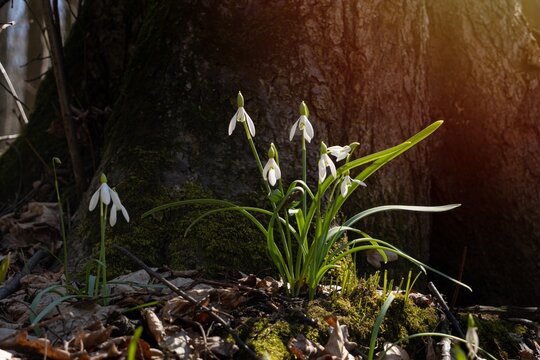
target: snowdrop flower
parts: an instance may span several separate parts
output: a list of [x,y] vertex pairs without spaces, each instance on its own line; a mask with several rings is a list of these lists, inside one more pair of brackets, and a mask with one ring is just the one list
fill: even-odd
[[300,106],[300,116],[297,120],[293,125],[290,131],[290,140],[291,142],[296,132],[297,127],[302,133],[303,138],[309,142],[314,136],[314,131],[312,125],[308,119],[309,113],[307,106],[303,100]]
[[98,199],[106,205],[109,205],[111,201],[111,197],[115,202],[117,201],[120,205],[120,201],[117,195],[110,195],[113,191],[107,184],[107,179],[105,175],[106,174],[102,174],[100,180],[101,184],[99,188],[95,192],[91,198],[89,205],[89,211],[93,211],[98,203]]
[[327,174],[326,169],[328,167],[330,168],[332,176],[335,178],[336,176],[336,168],[330,157],[329,157],[327,153],[328,151],[326,146],[323,141],[322,143],[321,141],[321,152],[320,150],[321,157],[318,163],[319,173],[319,181],[320,183],[324,182],[325,179]]
[[341,193],[341,194],[344,198],[348,194],[349,188],[352,184],[353,182],[359,185],[366,187],[367,185],[363,182],[359,180],[351,178],[349,174],[346,174],[344,177],[340,187]]
[[244,99],[242,94],[238,91],[237,99],[238,109],[231,119],[229,124],[228,133],[230,137],[235,128],[237,122],[243,123],[247,123],[248,128],[251,135],[253,138],[255,135],[255,128],[254,124],[252,120],[244,108]]
[[111,208],[110,221],[110,225],[113,226],[116,224],[117,216],[117,211],[121,210],[123,215],[127,222],[129,222],[129,215],[127,211],[123,205],[122,205],[117,193],[107,185],[107,179],[105,175],[106,174],[102,174],[100,179],[101,183],[100,187],[96,191],[91,198],[89,206],[89,210],[93,211],[96,207],[100,199],[104,203],[102,204],[108,205],[112,202],[113,204]]
[[474,319],[471,314],[469,314],[468,321],[468,328],[466,334],[465,340],[467,341],[467,347],[469,350],[469,356],[472,358],[476,358],[476,355],[478,351],[479,343],[479,339],[475,325]]
[[352,148],[348,145],[345,146],[332,146],[328,148],[328,150],[332,156],[336,157],[336,161],[340,161],[346,158],[349,154]]
[[270,183],[270,185],[274,186],[277,180],[281,178],[281,172],[279,167],[275,159],[277,151],[273,143],[272,143],[269,150],[268,155],[269,159],[263,169],[263,178]]

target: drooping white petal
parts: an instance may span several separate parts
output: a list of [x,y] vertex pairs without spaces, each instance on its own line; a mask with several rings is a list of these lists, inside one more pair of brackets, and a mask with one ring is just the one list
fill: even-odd
[[478,351],[479,342],[479,338],[476,329],[476,327],[469,327],[467,330],[465,340],[466,338],[467,343],[466,345],[469,351],[469,356],[473,357],[472,358],[476,357],[476,355]]
[[290,140],[291,142],[295,134],[297,127],[299,123],[300,119],[298,119],[293,125],[291,128],[290,133]]
[[320,183],[324,182],[324,181],[326,177],[326,166],[323,158],[321,156],[321,158],[318,163],[319,173],[319,179]]
[[314,136],[314,130],[311,123],[310,122],[306,116],[304,116],[304,137],[309,143]]
[[91,198],[89,205],[89,211],[93,211],[95,209],[99,199],[100,189],[99,187],[95,192]]
[[111,190],[109,186],[105,183],[103,183],[100,187],[100,196],[101,200],[105,205],[109,205],[111,200],[110,192]]
[[115,190],[111,189],[110,193],[111,197],[111,199],[114,205],[116,205],[117,208],[121,208],[122,206],[121,202],[118,196],[118,195]]
[[355,179],[351,180],[361,186],[366,187],[367,185],[366,183],[360,180]]
[[274,186],[276,182],[276,177],[275,168],[272,167],[269,171],[268,174],[268,181],[270,184],[270,185]]
[[275,166],[275,171],[276,179],[281,179],[281,171],[279,167],[275,162],[274,160]]
[[229,136],[231,135],[234,130],[236,126],[236,113],[231,119],[229,124],[228,131]]
[[122,207],[120,208],[124,217],[127,223],[128,222],[129,224],[130,219],[129,215],[125,207],[124,206],[120,206]]
[[117,208],[115,204],[113,202],[113,204],[110,211],[110,226],[112,227],[116,224],[117,220]]
[[335,179],[336,177],[336,168],[334,164],[328,155],[325,154],[326,158],[327,164],[330,168],[332,174]]
[[269,161],[273,159],[269,159],[265,165],[263,169],[263,179],[266,180],[267,180],[268,173],[271,167],[271,161]]
[[245,117],[247,121],[248,128],[251,135],[253,138],[255,135],[255,127],[253,122],[250,116],[244,110]]
[[350,181],[348,176],[346,176],[343,180],[340,187],[341,196],[346,197],[347,193],[348,193],[349,181]]

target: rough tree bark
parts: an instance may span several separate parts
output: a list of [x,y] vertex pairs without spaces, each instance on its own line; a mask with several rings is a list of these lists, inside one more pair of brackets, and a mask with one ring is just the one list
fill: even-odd
[[[497,278],[505,281],[503,294],[481,285],[481,277],[489,278],[488,258],[511,264],[491,249],[515,249],[516,253],[530,251],[538,239],[537,214],[538,193],[531,190],[538,167],[535,158],[525,153],[537,150],[538,89],[537,46],[515,0],[469,3],[461,0],[435,1],[312,1],[304,0],[264,2],[246,1],[191,1],[147,2],[142,11],[129,12],[130,6],[116,6],[124,17],[107,17],[109,1],[87,3],[86,29],[78,35],[96,40],[93,47],[110,38],[115,50],[127,39],[106,35],[136,14],[144,21],[136,41],[125,55],[130,58],[128,67],[115,67],[123,76],[120,88],[109,89],[106,82],[93,74],[87,93],[111,92],[110,100],[119,96],[105,125],[103,152],[89,192],[96,188],[101,171],[107,173],[110,183],[116,186],[133,219],[131,225],[118,224],[112,240],[125,244],[155,266],[171,260],[170,254],[180,258],[178,265],[191,266],[210,261],[213,255],[225,265],[255,257],[254,252],[239,245],[254,234],[230,223],[220,222],[212,234],[220,237],[214,247],[198,244],[210,240],[196,237],[180,241],[187,215],[180,212],[157,219],[139,219],[141,213],[155,205],[181,197],[191,197],[194,183],[199,194],[209,190],[213,196],[261,204],[260,179],[244,138],[238,132],[227,138],[227,123],[235,110],[235,93],[241,89],[246,98],[246,108],[256,122],[258,150],[264,155],[271,141],[276,142],[286,180],[300,176],[299,143],[288,141],[288,128],[297,117],[298,102],[305,100],[310,107],[316,135],[309,149],[309,161],[314,167],[321,139],[331,145],[360,141],[362,154],[396,144],[439,117],[447,120],[443,130],[368,180],[368,187],[359,191],[346,211],[350,214],[373,205],[393,203],[434,204],[459,201],[465,205],[453,215],[437,215],[435,234],[431,239],[432,265],[454,272],[464,241],[472,247],[465,278],[490,302],[524,302],[538,295],[532,287],[515,297],[513,290],[532,283],[505,279],[507,272]],[[374,218],[361,225],[369,234],[394,242],[425,261],[430,252],[431,221],[427,215],[394,213]],[[97,240],[92,230],[93,216],[88,216],[85,198],[77,212],[78,230],[73,240],[74,262],[89,253]],[[519,256],[523,269],[538,278],[537,260]],[[99,63],[105,68],[119,59],[105,52]],[[96,71],[95,62],[86,60],[86,71]],[[236,253],[222,251],[225,243],[236,248]],[[505,242],[511,233],[516,245],[511,247]],[[308,175],[314,185],[316,177],[314,170]],[[226,256],[207,254],[210,248]],[[501,208],[515,209],[503,215]],[[517,125],[518,116],[525,118]]]
[[[457,269],[464,246],[469,246],[464,280],[476,289],[474,301],[488,303],[506,302],[515,304],[532,305],[534,299],[540,298],[540,263],[536,257],[539,251],[540,217],[538,182],[540,178],[539,140],[540,98],[540,48],[517,1],[501,0],[480,3],[457,0],[428,2],[431,35],[429,84],[433,113],[448,120],[435,153],[431,168],[435,178],[433,192],[436,200],[463,202],[460,210],[436,218],[434,229],[432,260],[446,269]],[[453,21],[446,21],[450,13]],[[525,1],[530,7],[534,1]]]

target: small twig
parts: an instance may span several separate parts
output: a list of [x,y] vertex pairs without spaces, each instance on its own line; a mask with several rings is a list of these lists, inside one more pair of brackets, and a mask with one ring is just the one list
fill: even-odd
[[465,339],[465,335],[458,322],[455,316],[453,315],[448,306],[435,286],[432,281],[428,283],[428,288],[439,304],[442,308],[445,314],[452,324],[453,327],[456,331],[458,336]]
[[[464,269],[467,256],[468,247],[466,246],[465,245],[462,254],[460,266],[458,275],[457,280],[461,282],[463,277]],[[461,286],[458,284],[456,284],[454,290],[451,302],[449,307],[452,309],[454,308],[458,298],[459,292]]]
[[0,141],[6,141],[15,139],[19,137],[21,135],[19,134],[13,134],[11,135],[6,135],[0,136]]
[[213,319],[222,325],[225,329],[234,339],[240,348],[241,348],[250,356],[255,359],[260,359],[245,343],[239,336],[234,329],[229,326],[225,320],[218,315],[213,310],[206,306],[202,305],[190,295],[173,284],[158,273],[149,267],[137,257],[124,248],[114,244],[112,246],[121,252],[142,268],[150,275],[168,287],[174,292],[186,300],[196,308],[208,313]]
[[25,267],[18,273],[2,286],[0,288],[0,300],[5,298],[17,290],[20,285],[20,281],[25,275],[29,274],[32,269],[44,258],[50,253],[46,250],[40,248],[29,260]]

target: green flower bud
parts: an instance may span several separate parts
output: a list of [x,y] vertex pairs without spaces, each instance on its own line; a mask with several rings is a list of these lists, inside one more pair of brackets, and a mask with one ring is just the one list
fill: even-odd
[[301,116],[302,115],[309,116],[309,111],[307,106],[305,102],[303,100],[300,105],[299,111]]
[[320,154],[322,155],[323,154],[327,154],[328,152],[326,144],[323,142],[321,142]]
[[268,158],[274,158],[276,157],[277,149],[275,147],[274,143],[271,143],[270,147],[268,151]]
[[239,90],[237,97],[237,103],[238,107],[244,107],[244,98],[241,92]]
[[468,316],[468,328],[474,328],[475,326],[475,322],[473,317],[470,313]]
[[53,157],[53,159],[52,159],[54,163],[58,165],[62,164],[61,160],[57,157]]
[[107,183],[107,179],[106,175],[102,173],[100,180],[101,183],[104,184],[102,183]]

